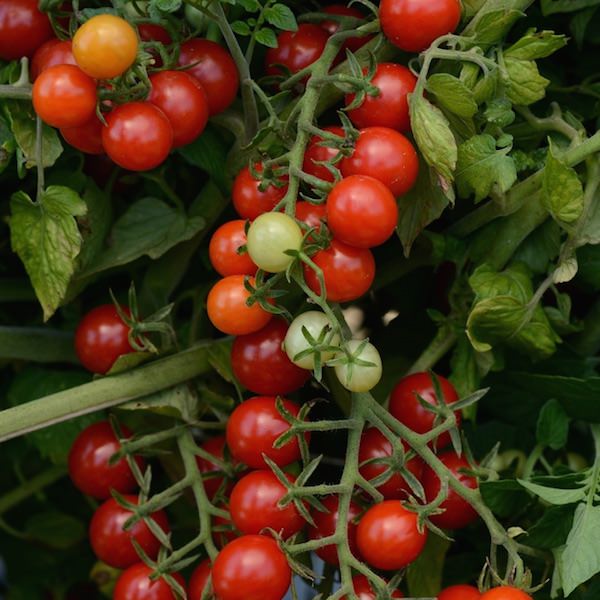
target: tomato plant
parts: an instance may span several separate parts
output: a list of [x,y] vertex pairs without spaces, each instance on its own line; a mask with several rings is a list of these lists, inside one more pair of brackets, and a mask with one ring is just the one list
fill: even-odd
[[[175,600],[176,597],[169,584],[165,579],[161,579],[153,580],[149,578],[152,573],[152,569],[143,563],[138,563],[131,566],[122,573],[117,581],[113,594],[114,600]],[[174,574],[175,579],[181,584],[184,583],[182,578],[179,574]]]
[[480,600],[481,595],[478,589],[472,586],[460,584],[446,588],[439,593],[438,600]]

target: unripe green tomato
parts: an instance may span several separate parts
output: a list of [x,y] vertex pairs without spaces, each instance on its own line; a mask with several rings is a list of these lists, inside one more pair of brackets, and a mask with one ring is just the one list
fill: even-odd
[[335,372],[338,379],[345,388],[353,392],[366,392],[370,390],[380,381],[382,374],[382,363],[380,355],[377,349],[370,343],[366,343],[358,356],[354,356],[357,349],[365,342],[362,340],[352,340],[347,343],[348,352],[353,355],[355,359],[359,359],[374,364],[371,366],[365,366],[354,363],[335,364]]
[[205,14],[201,11],[191,5],[186,3],[185,6],[185,16],[187,20],[194,28],[199,30],[203,28],[207,22],[207,18]]
[[[338,346],[340,341],[339,335],[332,333],[332,324],[328,317],[322,312],[318,311],[308,311],[298,316],[289,326],[284,342],[284,348],[290,360],[295,364],[303,369],[312,370],[315,366],[315,353],[311,353],[296,360],[293,358],[300,353],[312,347],[303,332],[303,327],[313,339],[318,342],[323,338],[321,342],[329,346]],[[321,365],[334,357],[335,351],[329,352],[320,352],[321,360]]]
[[247,250],[253,262],[261,269],[267,272],[274,273],[285,271],[288,266],[293,262],[294,258],[284,253],[288,250],[301,250],[303,235],[301,229],[294,219],[285,214],[276,212],[269,212],[261,215],[254,220],[247,233]]

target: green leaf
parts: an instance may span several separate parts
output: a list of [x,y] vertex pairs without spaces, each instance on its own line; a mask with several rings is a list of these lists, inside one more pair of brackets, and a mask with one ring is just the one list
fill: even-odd
[[533,547],[543,549],[550,549],[559,547],[565,543],[572,526],[574,514],[574,508],[568,505],[551,507],[546,510],[543,515],[533,526],[528,529],[528,535],[526,539],[526,544]]
[[533,61],[522,60],[510,57],[505,57],[505,70],[507,78],[506,82],[507,86],[507,95],[513,104],[520,105],[531,105],[544,97],[546,88],[550,81],[540,75],[536,63]]
[[519,483],[528,490],[548,503],[555,505],[564,505],[571,504],[582,501],[585,497],[585,490],[582,488],[564,489],[540,485],[531,481],[527,481],[519,479]]
[[280,29],[287,31],[298,31],[298,25],[295,16],[291,9],[288,6],[278,3],[265,9],[264,13],[264,17],[268,23]]
[[587,245],[577,250],[578,263],[579,267],[577,278],[596,291],[600,290],[600,246],[596,245]]
[[60,305],[66,293],[70,281],[75,269],[75,262],[81,248],[82,238],[75,218],[86,214],[86,205],[74,191],[66,187],[50,186],[43,193],[38,203],[32,202],[28,195],[21,191],[11,197],[11,217],[10,222],[12,247],[24,264],[44,313],[44,320],[48,320]]
[[144,410],[161,415],[174,417],[189,422],[195,419],[198,412],[198,400],[196,394],[192,392],[189,385],[182,384],[147,396],[141,399],[136,400],[120,405],[118,409],[129,410]]
[[575,12],[587,8],[600,5],[600,0],[542,0],[541,3],[542,11],[545,16],[557,13]]
[[495,98],[488,102],[484,115],[487,121],[501,128],[506,127],[514,122],[516,116],[512,108],[512,103],[507,98],[501,97],[503,98]]
[[14,136],[7,121],[0,114],[0,175],[6,168],[11,160],[16,148]]
[[442,576],[446,553],[450,547],[450,542],[443,538],[430,532],[424,549],[417,559],[417,560],[410,564],[407,571],[407,578],[409,593],[410,596],[419,597],[434,597],[439,593],[441,586]]
[[510,7],[494,9],[493,4],[488,2],[489,8],[485,6],[472,22],[472,26],[469,32],[474,38],[474,44],[483,47],[495,44],[502,39],[515,22],[525,14],[521,11]]
[[581,11],[572,18],[570,25],[570,29],[578,47],[581,49],[584,42],[587,30],[599,6],[595,6]]
[[246,22],[238,20],[230,24],[233,31],[239,35],[245,36],[249,36],[252,32],[250,28]]
[[262,28],[256,32],[255,38],[257,42],[265,46],[272,48],[278,48],[278,43],[277,38],[274,31],[268,28]]
[[256,0],[237,0],[237,3],[243,7],[246,11],[253,12],[257,12],[261,7],[260,3]]
[[505,51],[505,57],[510,57],[522,60],[534,60],[544,58],[549,56],[567,44],[567,37],[563,35],[557,35],[550,31],[542,31],[540,32],[531,32],[524,36]]
[[578,271],[578,265],[576,256],[573,255],[566,258],[558,265],[553,274],[553,282],[557,284],[569,282],[575,277]]
[[569,429],[569,418],[561,405],[557,400],[553,399],[546,403],[540,412],[537,424],[536,433],[537,440],[539,444],[558,450],[566,445]]
[[581,245],[586,244],[600,244],[600,196],[597,195],[593,202],[587,218],[578,237],[578,240]]
[[527,504],[529,500],[527,493],[517,481],[510,479],[505,480],[482,482],[480,485],[480,491],[484,500],[486,505],[497,515],[503,518],[511,516],[522,510]]
[[508,154],[511,148],[497,149],[495,139],[490,135],[484,134],[475,136],[461,144],[458,148],[458,159],[456,173],[456,181],[459,193],[463,197],[468,197],[472,192],[475,196],[475,203],[487,197],[496,186],[501,192],[505,192],[512,187],[517,177],[514,161]]
[[150,4],[155,6],[159,10],[166,13],[171,13],[175,12],[181,8],[182,4],[182,0],[151,0]]
[[438,103],[446,109],[462,117],[472,117],[477,113],[478,107],[477,103],[474,98],[472,90],[467,87],[461,80],[447,73],[433,74],[427,81],[427,88],[429,92],[435,95]]
[[536,274],[545,275],[548,271],[549,266],[559,255],[561,244],[561,230],[557,223],[549,218],[544,224],[531,233],[519,247],[513,257],[513,261],[525,263],[531,271]]
[[28,519],[25,525],[24,531],[31,539],[41,543],[53,549],[64,550],[76,545],[86,537],[87,533],[86,527],[82,521],[70,515],[53,511],[35,514]]
[[508,295],[516,298],[523,303],[527,303],[533,293],[529,274],[525,266],[516,264],[502,272],[497,272],[487,265],[482,265],[475,270],[469,279],[470,286],[477,295],[478,299],[492,298],[499,295]]

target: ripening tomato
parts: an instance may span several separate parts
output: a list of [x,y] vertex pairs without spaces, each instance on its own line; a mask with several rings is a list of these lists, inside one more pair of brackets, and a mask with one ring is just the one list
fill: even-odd
[[[273,447],[276,440],[284,433],[289,430],[290,425],[276,408],[277,397],[265,396],[257,396],[244,401],[234,409],[227,422],[226,435],[227,443],[233,457],[237,460],[255,469],[263,469],[267,467],[263,457],[263,453],[279,466],[284,467],[299,459],[301,455],[298,440],[294,437],[280,448]],[[283,407],[291,414],[295,416],[299,415],[299,409],[296,404],[282,397]],[[307,442],[310,437],[306,434]]]
[[[353,7],[340,4],[334,4],[323,8],[321,12],[333,15],[345,17],[351,17],[364,20],[365,16],[357,9]],[[371,35],[366,36],[350,38],[344,42],[340,51],[339,59],[345,59],[346,55],[344,50],[349,49],[352,53],[357,51],[374,37]],[[325,20],[318,25],[326,30],[330,36],[337,32],[340,27],[340,22],[333,20]]]
[[104,147],[102,141],[102,133],[104,126],[95,113],[87,122],[77,127],[61,128],[60,131],[62,136],[68,144],[80,151],[87,154],[96,155],[104,154]]
[[172,43],[172,38],[168,31],[160,25],[152,23],[142,23],[137,25],[139,35],[141,40],[148,42],[154,41],[159,42],[165,45],[168,45]]
[[[221,486],[224,480],[221,470],[218,464],[212,462],[203,457],[196,455],[196,460],[199,470],[203,475],[204,488],[209,499],[213,498]],[[224,453],[226,440],[224,435],[219,435],[204,441],[199,447],[222,461],[224,460]],[[220,476],[211,476],[219,472]]]
[[480,600],[481,595],[478,589],[469,585],[455,585],[444,589],[438,595],[438,600]]
[[520,589],[510,586],[499,586],[501,587],[494,588],[486,592],[481,596],[480,600],[533,600],[531,596]]
[[[478,518],[478,514],[473,507],[454,490],[449,488],[447,497],[439,506],[444,512],[430,517],[431,522],[440,528],[451,529],[458,529],[466,527]],[[458,457],[454,451],[449,451],[437,456],[447,468],[463,485],[472,489],[477,489],[478,485],[476,478],[463,472],[471,468],[468,462],[464,457]],[[441,483],[437,475],[430,467],[426,466],[423,472],[422,481],[427,501],[432,502],[437,496],[441,488]]]
[[0,59],[10,61],[25,57],[31,57],[42,44],[53,36],[52,28],[48,16],[38,9],[38,0],[1,0],[0,5]]
[[[333,238],[329,247],[316,253],[311,260],[322,270],[324,278],[326,297],[330,302],[349,302],[362,296],[371,288],[375,275],[375,261],[370,249],[353,247]],[[305,265],[304,274],[307,285],[317,294],[321,294],[320,282],[314,270]]]
[[[434,426],[435,415],[421,406],[418,396],[430,404],[435,405],[439,404],[436,394],[434,385],[430,374],[425,372],[412,374],[401,379],[394,388],[390,397],[389,410],[392,415],[402,423],[414,431],[421,434],[429,432]],[[442,376],[437,375],[441,391],[445,402],[450,405],[459,399],[456,391],[450,382]],[[449,432],[445,432],[437,438],[436,446],[440,449],[451,442]],[[461,413],[457,411],[455,415],[458,428],[461,423]]]
[[255,278],[242,275],[231,275],[220,280],[213,286],[208,295],[207,302],[207,311],[209,319],[218,330],[229,335],[243,335],[253,333],[263,328],[271,319],[273,314],[263,309],[257,301],[251,307],[246,303],[251,294],[246,288],[246,279],[249,286],[256,287]]
[[[119,505],[113,497],[103,503],[95,512],[90,523],[89,536],[92,548],[97,557],[110,566],[122,569],[137,563],[140,559],[131,541],[134,538],[151,560],[156,560],[161,544],[151,531],[147,524],[142,520],[131,526],[128,530],[124,530],[123,526],[133,513]],[[161,509],[149,515],[165,533],[169,533],[170,529],[166,513]],[[128,495],[123,495],[124,499],[133,504],[138,504],[138,496]]]
[[[303,167],[303,171],[326,182],[335,182],[334,174],[326,167],[320,163],[326,162],[330,164],[339,168],[340,164],[339,162],[333,165],[332,160],[337,157],[340,151],[339,149],[328,145],[322,145],[324,140],[320,136],[314,135],[310,140],[305,153]],[[341,126],[331,126],[322,128],[326,131],[340,137],[340,143],[343,143],[346,134]],[[300,218],[297,213],[297,218]]]
[[204,591],[207,586],[208,580],[211,575],[211,563],[209,559],[205,559],[195,568],[191,575],[188,587],[188,600],[202,600]]
[[[335,365],[334,369],[336,376],[342,385],[348,390],[352,392],[366,392],[372,389],[380,381],[382,374],[382,361],[379,353],[375,346],[364,340],[351,340],[346,343],[345,347],[356,362],[343,362]],[[361,361],[369,364],[361,364]],[[338,357],[342,355],[341,352]]]
[[301,387],[310,376],[309,372],[293,364],[289,359],[282,346],[289,327],[284,319],[275,317],[263,329],[251,334],[237,337],[234,341],[231,356],[234,375],[243,386],[254,393],[268,395],[284,395],[295,391]]
[[427,530],[419,531],[417,525],[417,514],[404,508],[399,500],[386,500],[371,507],[360,520],[357,531],[357,542],[360,553],[366,562],[377,569],[388,570],[397,570],[403,568],[414,561],[420,554],[424,548],[427,537]]
[[341,171],[345,178],[354,175],[367,175],[377,179],[387,186],[395,197],[401,196],[409,191],[415,184],[419,170],[419,161],[418,156],[411,142],[399,132],[385,127],[372,127],[361,130],[352,155],[344,159],[341,163]]
[[297,220],[305,224],[310,228],[314,228],[318,232],[321,230],[323,222],[326,221],[326,208],[325,204],[318,204],[318,205],[305,201],[301,201],[296,203],[296,213],[295,215]]
[[258,268],[252,261],[245,247],[247,243],[246,226],[246,220],[233,220],[222,225],[216,230],[211,239],[209,245],[209,257],[212,265],[219,274],[224,277],[231,275],[255,275]]
[[[84,367],[94,373],[104,374],[109,371],[118,357],[134,351],[129,342],[129,327],[123,322],[114,305],[106,304],[94,308],[83,317],[77,328],[74,341],[76,354]],[[129,312],[126,308],[122,307],[124,313]]]
[[52,38],[40,46],[36,51],[31,61],[30,70],[31,79],[35,81],[39,75],[49,67],[64,64],[76,65],[72,50],[72,43],[70,40],[62,41],[56,38]]
[[210,116],[219,114],[231,105],[235,99],[239,88],[239,74],[235,63],[228,51],[218,44],[212,41],[204,39],[193,39],[181,44],[179,56],[179,66],[188,67],[187,72],[198,80],[206,93],[209,108]]
[[[376,600],[376,595],[368,579],[363,575],[358,575],[352,578],[353,586],[355,593],[358,597],[358,600]],[[404,598],[403,594],[398,590],[394,590],[391,594],[392,598]],[[342,600],[348,600],[345,595]]]
[[61,128],[75,127],[83,125],[94,116],[97,100],[95,82],[76,66],[72,65],[55,65],[47,69],[39,75],[33,86],[33,105],[36,113],[44,122],[54,127]]
[[[178,597],[172,589],[166,580],[163,577],[156,580],[149,579],[154,569],[143,563],[139,562],[128,568],[119,576],[112,596],[113,600],[177,600]],[[177,573],[171,573],[171,576],[175,578],[179,584],[185,588],[185,582],[182,576]]]
[[172,147],[173,141],[173,129],[166,115],[156,106],[148,102],[131,102],[117,107],[106,116],[107,126],[103,128],[102,137],[103,145],[108,156],[117,164],[126,169],[134,171],[143,171],[153,169],[162,163],[167,157]]
[[[356,127],[362,128],[375,127],[384,127],[407,133],[410,129],[410,121],[408,99],[408,95],[414,91],[417,79],[409,69],[401,65],[393,63],[379,63],[371,81],[372,85],[378,88],[379,94],[375,96],[366,95],[361,105],[347,112],[348,116]],[[347,94],[346,99],[346,106],[350,105],[355,99],[355,94]]]
[[[121,449],[120,443],[108,421],[100,421],[89,426],[79,433],[70,449],[68,460],[69,474],[74,485],[83,493],[98,499],[110,498],[112,489],[122,494],[131,493],[137,489],[137,483],[125,457],[120,458],[114,465],[109,463],[110,458]],[[132,432],[128,428],[121,426],[122,435],[127,438],[132,436]],[[143,473],[144,461],[141,457],[135,457],[136,462]]]
[[[337,333],[333,333],[334,329],[331,321],[322,311],[307,311],[294,319],[290,325],[284,341],[284,347],[289,359],[302,369],[315,369],[315,359],[318,353],[322,365],[333,358],[340,342],[340,338]],[[313,347],[306,335],[307,333],[314,341],[332,348],[319,352],[312,352],[304,356],[295,357]]]
[[212,572],[212,581],[214,590],[219,600],[239,600],[242,589],[244,600],[282,600],[291,584],[291,571],[284,554],[272,538],[260,535],[246,535],[232,541],[223,548],[214,562]]
[[425,3],[421,0],[381,0],[379,8],[379,15],[383,31],[390,42],[406,52],[420,52],[426,49],[439,37],[454,32],[458,26],[461,16],[461,5],[459,0],[429,0]]
[[135,30],[125,19],[109,14],[99,14],[89,19],[78,29],[73,38],[73,54],[78,65],[86,74],[96,79],[111,79],[119,76],[132,66],[136,59],[138,50],[138,38]]
[[[282,185],[280,187],[270,184],[263,192],[259,189],[261,182],[253,177],[248,167],[244,167],[238,174],[233,184],[232,197],[234,207],[240,217],[244,219],[254,220],[259,216],[264,213],[272,211],[278,203],[285,195],[287,191],[287,177],[281,180]],[[263,165],[259,163],[253,166],[257,173],[262,173],[263,169]]]

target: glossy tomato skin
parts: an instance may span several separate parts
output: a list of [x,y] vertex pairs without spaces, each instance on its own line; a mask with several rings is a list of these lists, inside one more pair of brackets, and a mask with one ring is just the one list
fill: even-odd
[[[365,16],[357,9],[353,7],[340,4],[334,4],[323,8],[322,12],[333,15],[351,17],[364,20]],[[346,57],[345,50],[347,49],[353,52],[357,51],[374,37],[372,36],[364,36],[347,39],[343,44],[340,53],[339,59],[344,60]],[[330,36],[337,32],[341,24],[334,20],[325,20],[319,24]]]
[[306,201],[299,201],[296,205],[296,219],[305,224],[310,228],[314,228],[317,232],[321,230],[323,222],[326,221],[327,213],[325,204],[316,205]]
[[[124,524],[133,514],[118,504],[114,498],[109,498],[95,512],[90,523],[89,536],[92,548],[97,557],[110,566],[121,569],[126,568],[136,563],[140,560],[130,539],[135,539],[152,560],[157,558],[160,547],[160,543],[143,521],[139,521],[127,530],[122,529]],[[152,513],[151,517],[167,534],[169,531],[169,525],[165,511],[160,510]],[[129,495],[123,495],[124,499],[133,504],[138,504],[137,496]]]
[[[386,458],[392,456],[393,451],[392,444],[376,427],[364,429],[361,439],[359,451],[359,462],[363,463],[376,458]],[[400,473],[395,473],[384,483],[376,487],[383,495],[385,499],[398,499],[405,500],[412,491],[408,484]],[[371,480],[382,474],[388,468],[385,464],[373,462],[360,467],[360,472],[367,480]],[[404,465],[419,481],[423,471],[423,462],[419,457],[415,456]]]
[[[398,420],[417,433],[426,433],[432,429],[436,416],[421,406],[417,396],[421,397],[427,402],[433,405],[438,403],[433,382],[429,373],[422,372],[413,374],[403,378],[396,384],[390,396],[389,411]],[[447,404],[452,404],[458,400],[458,394],[450,382],[442,376],[437,375],[444,399]],[[440,449],[451,443],[449,432],[445,432],[437,438],[436,447]],[[462,419],[460,412],[455,412],[458,428]]]
[[191,575],[188,587],[188,600],[202,600],[202,596],[205,588],[206,588],[211,572],[211,565],[210,560],[205,559],[195,568]]
[[[137,483],[125,457],[121,458],[114,464],[109,464],[110,458],[122,448],[119,441],[108,421],[100,421],[85,428],[77,437],[71,447],[68,458],[69,475],[75,486],[83,493],[98,499],[106,499],[110,497],[113,489],[121,494],[130,493],[137,489]],[[132,432],[127,428],[121,425],[121,430],[124,437],[132,437]],[[140,457],[135,458],[139,468],[143,471],[145,461]]]
[[142,41],[154,41],[159,42],[165,45],[168,45],[172,43],[172,38],[166,29],[159,25],[152,23],[145,23],[137,25],[139,36]]
[[[219,459],[223,461],[225,457],[224,455],[226,440],[225,435],[219,435],[204,441],[199,447]],[[221,486],[224,479],[222,475],[218,477],[204,477],[204,488],[209,499],[213,498]],[[200,472],[205,475],[221,472],[219,465],[210,461],[203,457],[196,455],[196,461]]]
[[114,305],[106,304],[94,308],[83,317],[79,324],[75,333],[75,351],[80,361],[85,368],[94,373],[104,374],[109,371],[118,357],[134,351],[129,342],[128,336],[130,329],[121,319]]
[[[329,496],[321,500],[328,512],[324,512],[313,510],[312,515],[315,526],[310,527],[308,533],[310,539],[320,539],[328,537],[334,534],[339,520],[339,496]],[[362,512],[362,508],[352,500],[349,505],[347,535],[350,550],[355,557],[359,556],[356,540],[356,532],[357,526],[355,522]],[[315,552],[320,558],[329,564],[335,566],[339,565],[339,560],[336,546],[332,544],[317,549]]]
[[[258,534],[268,527],[279,533],[284,540],[297,533],[305,526],[305,522],[292,501],[284,507],[279,507],[278,502],[286,495],[287,490],[271,470],[257,470],[249,473],[240,479],[233,488],[230,497],[230,514],[235,527],[244,534]],[[288,474],[288,478],[292,483],[295,479]]]
[[62,136],[67,143],[78,150],[87,154],[96,155],[100,155],[104,154],[104,147],[102,141],[102,133],[104,126],[95,113],[87,122],[77,127],[63,128],[60,131]]
[[[439,527],[447,529],[458,529],[466,527],[478,518],[478,514],[468,502],[461,497],[450,487],[447,498],[439,505],[445,512],[430,517],[431,522]],[[463,485],[472,489],[477,489],[478,485],[476,478],[460,471],[464,469],[468,470],[471,468],[467,460],[463,457],[458,457],[454,451],[449,451],[437,456],[443,463]],[[423,473],[422,482],[427,501],[431,502],[436,498],[441,488],[441,483],[438,477],[432,469],[426,466]]]
[[427,537],[427,530],[419,532],[417,526],[417,514],[406,510],[398,500],[387,500],[373,506],[362,517],[357,530],[357,542],[360,553],[366,562],[377,569],[388,570],[395,570],[403,568],[414,561],[420,554],[424,547]]
[[429,0],[425,3],[421,0],[380,0],[379,15],[383,31],[390,42],[406,52],[420,52],[426,49],[439,37],[455,31],[461,18],[461,6],[459,0]]
[[[290,425],[278,411],[276,405],[276,397],[268,396],[258,396],[246,400],[236,407],[228,419],[226,431],[227,444],[233,457],[237,460],[255,469],[268,468],[263,458],[263,453],[279,466],[283,467],[299,459],[301,455],[298,441],[295,437],[279,449],[273,447],[274,441],[289,429]],[[297,416],[299,412],[298,406],[283,397],[282,402],[284,407],[290,414]]]
[[377,179],[387,186],[395,197],[401,196],[409,191],[415,184],[419,170],[419,161],[418,156],[411,142],[399,132],[385,127],[372,127],[361,130],[352,155],[344,159],[341,164],[341,171],[345,178],[354,175],[367,175]]
[[72,50],[72,43],[70,40],[62,41],[56,38],[52,38],[40,46],[36,51],[32,59],[30,69],[31,80],[35,81],[39,75],[49,67],[64,64],[76,65]]
[[[237,175],[233,185],[232,196],[233,205],[239,216],[245,219],[253,220],[262,214],[273,210],[278,203],[285,195],[287,191],[287,184],[280,187],[271,184],[263,192],[259,188],[261,182],[253,177],[250,171],[249,167],[245,167]],[[260,163],[255,165],[255,169],[259,174],[264,170]]]
[[[153,581],[149,578],[154,570],[143,563],[138,562],[125,570],[118,579],[112,596],[113,600],[177,600],[177,597],[165,579],[161,578]],[[177,573],[173,573],[172,575],[185,589],[185,582],[182,576]]]
[[310,376],[310,372],[300,368],[290,361],[282,346],[289,326],[282,318],[274,317],[263,329],[251,334],[237,337],[234,341],[231,355],[233,371],[239,382],[249,390],[257,394],[270,395],[285,395],[297,390],[305,383]]
[[102,136],[103,145],[108,156],[117,164],[123,168],[133,171],[142,171],[149,170],[158,166],[166,159],[172,147],[173,141],[173,129],[166,115],[156,106],[148,102],[131,102],[117,107],[106,116],[107,126],[103,129]]
[[[370,250],[362,248],[355,248],[333,238],[329,247],[316,253],[312,258],[313,262],[322,269],[324,278],[327,299],[331,302],[348,302],[359,298],[369,290],[375,277],[375,260]],[[306,265],[304,271],[305,280],[309,287],[317,294],[321,294],[320,283],[315,272]]]
[[36,80],[33,87],[33,103],[35,111],[44,122],[54,127],[76,127],[82,125],[92,118],[96,109],[96,86],[93,80],[80,70],[77,66],[69,65],[56,65],[45,70]]
[[36,50],[46,41],[54,35],[47,15],[38,9],[38,0],[1,0],[0,5],[0,59],[11,61],[25,56],[31,58]]
[[[363,575],[356,575],[352,580],[354,590],[359,600],[377,600],[376,594],[367,578]],[[404,598],[403,594],[400,591],[396,590],[392,594],[392,598]],[[345,596],[343,600],[348,600]]]
[[477,588],[469,585],[455,585],[444,589],[438,595],[438,600],[480,600],[481,594]]
[[[379,94],[375,96],[366,95],[361,105],[347,112],[349,117],[354,125],[359,128],[376,127],[385,127],[402,132],[410,132],[410,121],[408,99],[408,95],[414,91],[417,79],[407,67],[393,63],[381,63],[377,65],[375,74],[370,83],[379,89]],[[348,94],[346,98],[346,106],[350,105],[355,99],[355,94]]]
[[[331,147],[319,145],[323,140],[320,136],[314,135],[310,140],[305,153],[303,166],[303,170],[310,175],[317,177],[323,181],[334,182],[334,176],[332,172],[324,166],[316,163],[323,162],[331,162],[339,153],[339,149]],[[338,126],[329,126],[322,129],[340,137],[341,141],[346,137],[343,128]],[[336,163],[338,168],[340,163]]]
[[243,590],[244,600],[282,600],[286,593],[291,582],[291,570],[283,553],[272,538],[259,535],[250,535],[240,537],[226,545],[217,557],[213,565],[212,576],[213,587],[219,600],[240,600],[240,590]]
[[239,75],[235,63],[227,50],[215,42],[204,39],[193,39],[182,44],[179,56],[179,66],[193,65],[186,71],[199,81],[206,93],[210,116],[218,114],[230,106],[236,97],[239,87]]
[[239,249],[247,244],[246,227],[246,221],[240,219],[227,222],[219,227],[212,236],[209,246],[209,257],[212,265],[219,274],[224,277],[231,275],[255,275],[258,267],[254,264],[246,251],[238,252]]
[[486,592],[481,596],[480,600],[533,600],[531,596],[520,589],[509,586],[499,586],[501,587],[494,588]]

